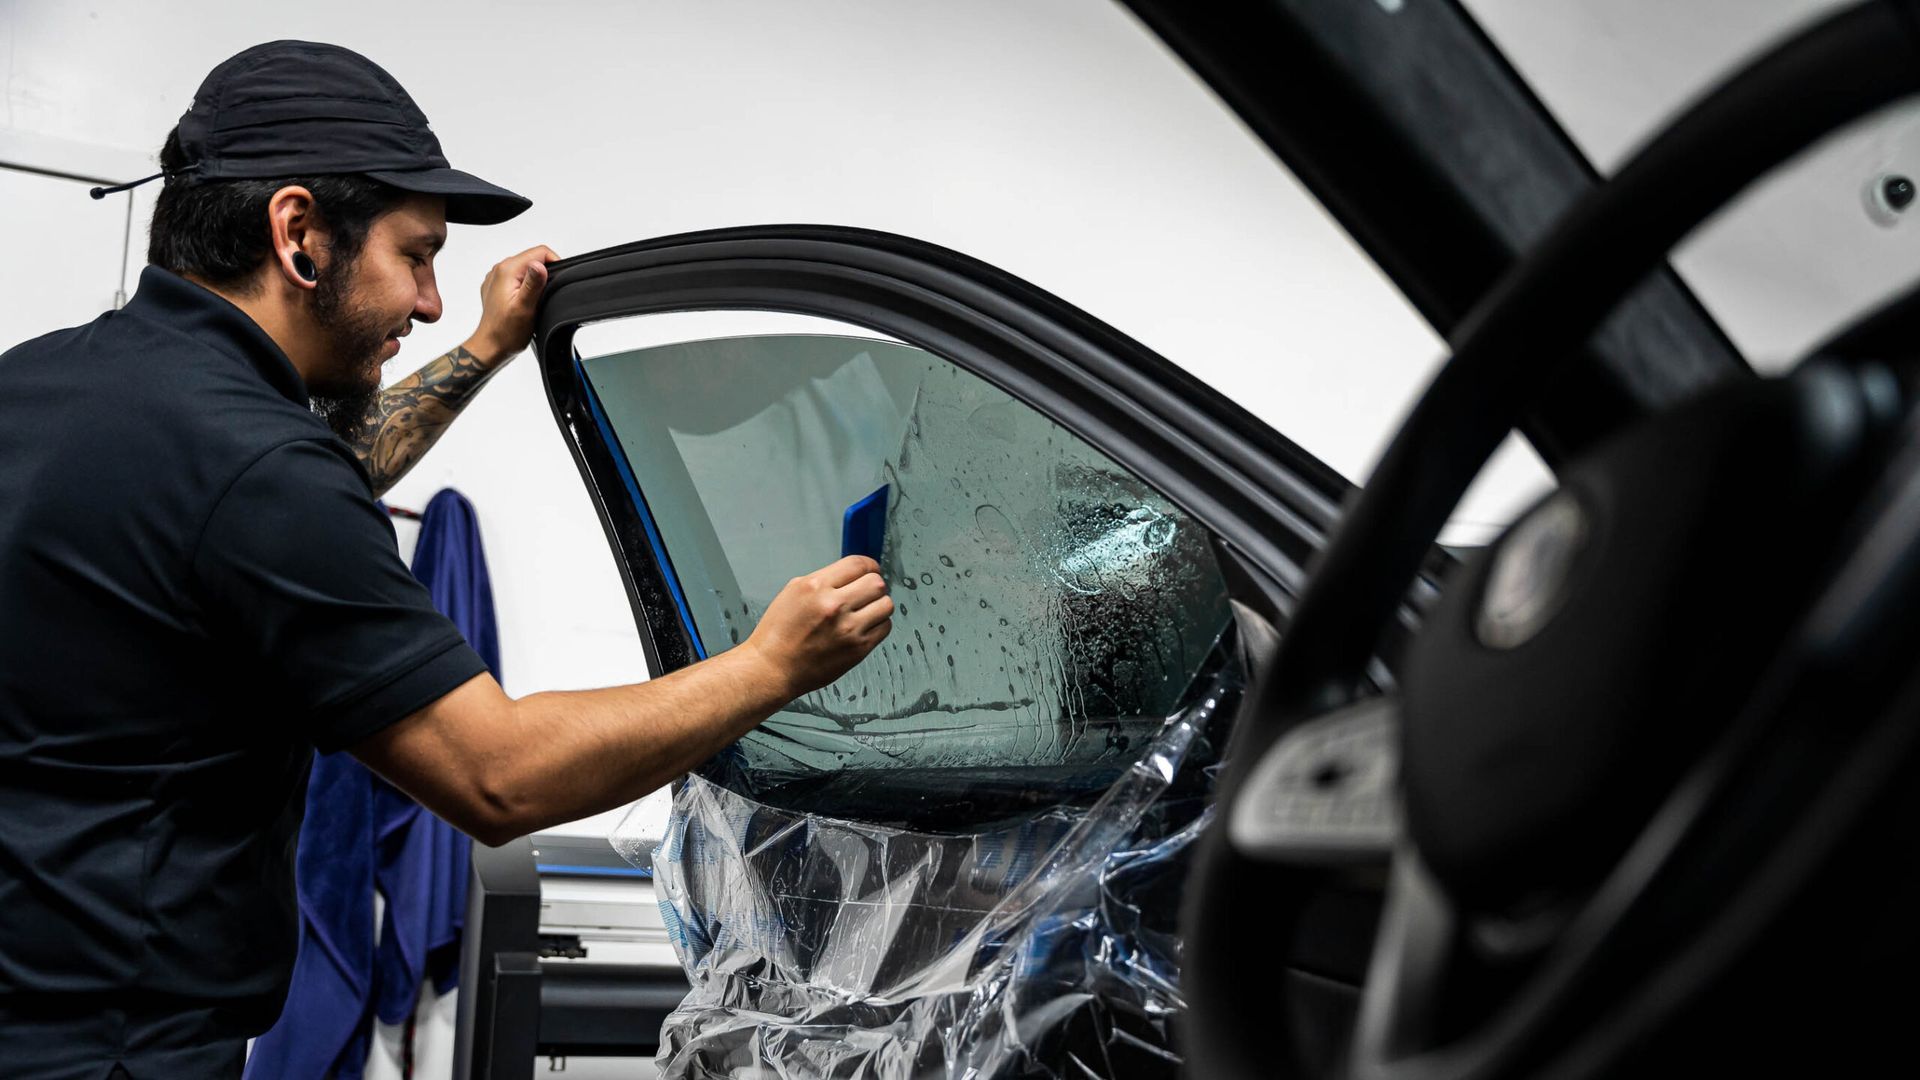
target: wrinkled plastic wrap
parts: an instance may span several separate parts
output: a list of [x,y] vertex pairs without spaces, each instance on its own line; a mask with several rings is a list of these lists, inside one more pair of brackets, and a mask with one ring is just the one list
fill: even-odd
[[944,834],[887,828],[767,806],[696,775],[677,793],[663,843],[655,851],[637,824],[616,830],[614,844],[636,862],[651,857],[663,915],[693,989],[664,1025],[658,1061],[663,1079],[918,1080],[925,1078],[1138,1078],[1177,1075],[1172,1026],[1180,1009],[1177,913],[1190,850],[1205,826],[1217,752],[1243,691],[1243,669],[1231,629],[1215,645],[1171,717],[1102,793],[970,831]]

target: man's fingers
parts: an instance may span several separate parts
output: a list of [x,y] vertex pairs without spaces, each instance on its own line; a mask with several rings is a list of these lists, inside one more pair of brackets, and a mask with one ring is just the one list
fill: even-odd
[[512,282],[514,290],[526,289],[535,294],[544,289],[548,276],[547,263],[559,261],[560,257],[553,249],[544,245],[539,245],[505,259],[490,270],[483,283],[483,290],[491,288],[496,279],[500,278],[503,271],[509,271],[505,279]]
[[878,646],[892,632],[893,624],[890,619],[880,619],[859,635],[859,640],[870,649]]
[[850,611],[858,611],[886,597],[888,589],[884,580],[877,572],[863,575],[839,590],[845,608]]
[[816,572],[816,577],[823,584],[831,588],[839,589],[868,574],[878,574],[880,568],[874,560],[867,556],[855,555],[845,557]]
[[520,286],[531,294],[537,294],[544,290],[548,276],[548,270],[544,263],[539,261],[532,261],[527,263],[520,278]]
[[857,634],[863,635],[871,632],[876,625],[890,625],[895,606],[893,599],[885,595],[851,612],[848,618],[850,624]]

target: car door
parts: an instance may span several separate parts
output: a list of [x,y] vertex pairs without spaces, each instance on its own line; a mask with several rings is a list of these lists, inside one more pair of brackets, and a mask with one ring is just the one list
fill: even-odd
[[[1043,291],[963,255],[902,237],[840,227],[737,228],[647,241],[556,264],[535,340],[551,405],[598,509],[632,602],[651,673],[657,676],[736,646],[785,580],[839,558],[850,513],[880,492],[885,504],[878,557],[898,604],[891,638],[837,683],[795,702],[697,772],[678,808],[731,866],[725,888],[656,866],[685,957],[703,955],[746,924],[795,938],[759,957],[797,985],[849,988],[891,1001],[952,1000],[1010,934],[1033,937],[1042,922],[1017,892],[1034,868],[1076,857],[1093,879],[1114,849],[1193,830],[1245,681],[1256,674],[1349,485],[1329,468],[1166,360]],[[1123,902],[1156,935],[1135,959],[1173,964],[1181,841]],[[1170,1010],[1143,1000],[1095,1020],[1169,1062]],[[863,1021],[926,1054],[930,1019],[904,1014]],[[748,877],[764,910],[716,914]],[[725,1026],[662,1035],[666,1058]],[[1071,1044],[1109,1044],[1062,1021],[1040,1025]],[[755,1053],[769,1053],[765,1000],[754,1003]],[[852,916],[876,908],[895,913],[883,931]],[[1185,809],[1144,824],[1171,791]],[[667,840],[664,858],[687,860],[690,841]],[[942,982],[930,973],[956,962],[973,972]],[[1048,917],[1072,923],[1084,897]],[[1192,735],[1171,753],[1169,731]]]
[[[666,851],[682,874],[667,914],[706,918],[682,930],[697,989],[662,1041],[666,1075],[728,1075],[791,1059],[819,1075],[1160,1075],[1178,1061],[1165,1017],[1181,1007],[1171,909],[1178,904],[1181,812],[1106,833],[1108,861],[1052,861],[1056,879],[1083,873],[1098,889],[1047,909],[991,868],[1033,866],[1036,850],[1062,851],[1125,792],[1178,804],[1225,739],[1235,695],[1221,653],[1254,681],[1348,484],[1283,437],[1121,334],[999,270],[912,240],[845,229],[777,226],[670,237],[588,255],[557,267],[537,337],[548,394],[614,547],[654,673],[671,671],[743,638],[775,583],[832,559],[847,510],[885,488],[882,563],[900,606],[893,638],[848,678],[781,714],[688,780]],[[1447,335],[1596,175],[1459,4],[1265,4],[1234,15],[1152,0],[1127,5],[1237,112],[1439,332]],[[1624,422],[1747,369],[1681,283],[1662,270],[1612,317],[1524,427],[1550,466],[1569,459]],[[1293,958],[1269,975],[1288,997],[1271,1021],[1274,1062],[1337,1060],[1371,936],[1376,889],[1274,895],[1272,935]],[[1226,702],[1191,755],[1165,752],[1194,702]],[[1093,959],[1058,971],[1063,940]],[[1154,872],[1121,883],[1139,852]],[[1127,783],[1164,767],[1166,783]]]

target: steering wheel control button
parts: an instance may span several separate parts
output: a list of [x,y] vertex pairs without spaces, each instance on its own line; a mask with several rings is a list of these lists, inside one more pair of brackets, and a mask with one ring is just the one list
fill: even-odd
[[1390,854],[1400,830],[1395,788],[1398,770],[1398,711],[1393,699],[1375,697],[1295,727],[1273,745],[1249,775],[1231,809],[1228,825],[1231,842],[1245,854],[1281,862],[1315,866],[1380,861]]
[[1514,649],[1534,638],[1551,620],[1566,599],[1572,569],[1590,533],[1586,512],[1572,495],[1561,491],[1546,499],[1508,532],[1494,555],[1475,622],[1477,636],[1484,645],[1497,649]]

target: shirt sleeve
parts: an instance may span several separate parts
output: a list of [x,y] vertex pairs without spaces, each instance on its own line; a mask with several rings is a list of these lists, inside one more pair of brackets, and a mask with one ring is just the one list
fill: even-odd
[[429,594],[399,559],[392,527],[341,448],[317,441],[295,441],[266,452],[238,477],[212,510],[196,550],[193,578],[208,629],[256,667],[260,684],[279,688],[284,700],[262,704],[297,719],[306,737],[323,753],[350,746],[423,707],[488,669],[455,626],[433,607]]

